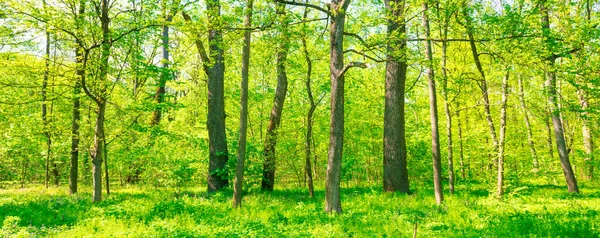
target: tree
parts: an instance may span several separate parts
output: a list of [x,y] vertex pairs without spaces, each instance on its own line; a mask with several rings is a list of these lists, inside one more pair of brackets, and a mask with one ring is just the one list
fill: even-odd
[[276,10],[278,25],[280,30],[277,49],[276,58],[277,86],[274,99],[273,100],[273,106],[271,110],[269,124],[267,130],[264,147],[264,153],[263,176],[261,186],[262,190],[272,191],[274,187],[276,163],[275,149],[277,142],[277,130],[281,122],[281,118],[284,104],[287,92],[288,83],[286,69],[286,62],[289,49],[287,23],[285,8],[285,4],[277,3],[276,6]]
[[405,118],[404,114],[405,112],[405,90],[407,63],[406,62],[406,29],[404,15],[405,2],[402,0],[386,0],[385,2],[387,13],[387,34],[388,38],[385,82],[385,104],[384,127],[384,168],[383,191],[399,191],[403,193],[410,193],[406,157]]
[[250,56],[251,34],[252,17],[253,5],[253,0],[248,0],[245,11],[244,26],[246,28],[244,32],[244,43],[242,53],[242,63],[241,84],[240,107],[240,124],[237,155],[237,160],[235,177],[233,206],[237,208],[241,207],[242,201],[244,168],[244,164],[246,155],[247,133],[248,111],[248,94],[249,62]]
[[426,69],[428,81],[429,95],[430,115],[432,138],[431,136],[432,144],[433,175],[434,181],[434,191],[437,205],[443,203],[443,190],[441,180],[442,179],[441,172],[441,164],[440,153],[439,136],[438,121],[437,102],[435,80],[435,76],[433,68],[432,45],[430,38],[430,30],[428,14],[428,3],[424,1],[422,5],[423,9],[423,13],[422,20],[425,31],[425,38],[426,36],[425,45]]
[[579,193],[577,182],[571,166],[565,140],[564,130],[557,99],[558,97],[556,86],[557,82],[557,76],[554,68],[555,62],[558,56],[552,53],[555,49],[556,45],[556,39],[551,34],[549,15],[549,11],[544,0],[540,4],[542,31],[545,43],[546,50],[551,54],[545,57],[546,67],[545,77],[546,77],[545,87],[547,91],[547,97],[550,109],[552,122],[554,129],[555,140],[563,172],[567,183],[568,191],[574,193]]
[[[208,40],[209,49],[208,54],[201,39],[199,33],[195,40],[195,44],[199,52],[202,63],[202,67],[208,78],[208,108],[207,123],[209,138],[209,149],[208,186],[208,192],[214,192],[220,190],[228,185],[228,172],[226,167],[228,159],[228,152],[226,136],[224,98],[224,79],[225,73],[224,50],[224,46],[221,22],[221,6],[219,0],[207,0],[207,9],[208,23],[207,27],[209,35]],[[182,11],[184,17],[187,22],[191,22],[191,17],[186,13]]]

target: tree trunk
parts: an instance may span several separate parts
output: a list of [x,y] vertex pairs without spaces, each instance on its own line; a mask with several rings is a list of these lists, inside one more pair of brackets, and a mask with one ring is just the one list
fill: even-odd
[[461,177],[463,180],[466,179],[466,170],[464,161],[463,150],[463,144],[462,127],[460,114],[460,110],[456,110],[456,117],[458,118],[457,123],[458,121],[458,132],[459,152],[460,159],[461,173]]
[[281,27],[281,29],[278,40],[279,42],[276,59],[277,81],[277,87],[270,115],[270,119],[266,134],[264,148],[264,153],[263,176],[261,186],[262,190],[273,191],[275,179],[276,159],[275,148],[276,148],[278,128],[280,123],[288,85],[286,70],[286,65],[287,55],[289,50],[287,25],[286,21],[285,5],[277,2],[276,6],[277,18]]
[[[81,42],[77,40],[77,45],[75,49],[76,61],[76,76],[77,78],[74,84],[73,91],[73,97],[72,101],[73,105],[72,111],[71,134],[71,147],[70,170],[69,182],[70,194],[74,194],[77,193],[78,187],[78,178],[79,156],[79,139],[80,135],[79,131],[81,115],[80,110],[80,95],[82,87],[81,83],[85,78],[85,67],[88,60],[83,57],[87,55],[83,51],[85,50],[80,47]],[[86,4],[86,0],[81,0],[80,3],[78,13],[75,17],[76,21],[76,27],[78,34],[81,29],[80,25],[84,19],[85,10]]]
[[328,158],[326,180],[326,194],[325,211],[329,213],[333,212],[340,213],[342,212],[340,197],[340,175],[343,152],[344,130],[344,74],[343,39],[346,11],[351,0],[331,0],[330,5],[331,18],[330,23],[330,69],[331,93],[330,140],[328,150]]
[[533,168],[534,172],[538,171],[539,164],[536,151],[535,146],[533,139],[532,131],[530,122],[528,109],[527,109],[524,97],[524,91],[522,79],[520,75],[518,77],[519,94],[520,104],[523,111],[525,124],[527,130],[528,142],[530,149],[533,161]]
[[207,0],[207,10],[209,21],[208,27],[209,37],[208,36],[210,62],[207,62],[206,57],[203,63],[208,76],[208,109],[207,124],[209,135],[209,145],[210,149],[208,179],[208,191],[212,192],[220,190],[228,185],[228,179],[226,167],[228,159],[228,150],[227,146],[226,133],[224,99],[224,75],[225,71],[224,56],[224,45],[221,26],[220,25],[220,0]]
[[427,66],[426,70],[428,78],[428,83],[430,103],[430,115],[432,135],[432,153],[433,167],[434,187],[434,191],[437,205],[443,203],[443,191],[442,184],[440,150],[439,139],[438,118],[437,103],[435,83],[433,66],[432,47],[431,40],[429,39],[430,35],[430,31],[428,15],[428,4],[423,2],[423,15],[422,20],[425,31],[425,36],[427,40],[425,42],[425,51]]
[[509,72],[508,70],[503,78],[502,87],[502,93],[500,119],[500,130],[499,137],[500,135],[498,146],[498,163],[497,161],[498,166],[497,185],[497,193],[498,197],[502,197],[504,192],[503,188],[504,178],[504,147],[505,143],[506,121],[506,117],[508,94],[508,86]]
[[[172,21],[172,17],[168,15],[165,18],[165,22],[162,28],[162,67],[159,78],[158,85],[155,95],[156,108],[154,110],[153,115],[151,121],[151,125],[157,125],[160,123],[162,112],[164,105],[162,105],[165,99],[165,92],[166,82],[170,79],[169,66],[169,39],[170,41],[169,32],[169,28],[168,24]],[[167,11],[165,8],[165,12]]]
[[[245,157],[246,155],[248,111],[248,89],[249,67],[251,36],[251,30],[245,30],[244,35],[244,43],[242,53],[242,63],[241,84],[240,107],[240,124],[237,157],[236,171],[235,175],[234,190],[233,208],[239,208],[242,204],[243,181]],[[244,28],[250,28],[251,26],[253,4],[253,0],[248,0],[245,11]]]
[[[552,117],[552,121],[554,129],[555,139],[556,142],[562,169],[565,176],[569,192],[578,193],[579,191],[576,179],[571,166],[565,141],[564,130],[561,121],[562,121],[558,104],[558,98],[556,86],[557,81],[556,74],[554,67],[555,61],[557,57],[554,55],[550,55],[552,56],[546,57],[548,69],[545,74],[546,78],[545,86],[548,94],[548,101]],[[542,1],[540,5],[540,9],[542,13],[542,17],[541,22],[545,40],[550,53],[552,52],[553,42],[552,36],[550,34],[550,27],[548,10]]]
[[104,129],[105,111],[106,105],[104,101],[100,101],[96,103],[98,108],[97,110],[96,125],[94,135],[94,148],[92,152],[92,161],[93,167],[92,171],[93,183],[93,201],[98,202],[102,200],[102,167],[103,157],[104,133]]
[[455,181],[454,168],[453,156],[452,125],[452,118],[450,108],[450,103],[448,97],[448,90],[447,86],[448,82],[447,67],[447,43],[448,23],[448,19],[445,17],[443,29],[442,54],[442,65],[441,69],[442,73],[442,92],[444,100],[444,108],[446,116],[447,148],[448,170],[449,186],[449,190],[450,194],[454,194],[454,185]]
[[[107,195],[110,195],[110,181],[108,163],[108,159],[107,161],[108,154],[108,150],[106,140],[103,140],[103,147],[104,151],[103,154],[103,158],[105,166],[104,165],[105,171],[105,179],[106,191]],[[103,136],[106,138],[106,135]]]
[[384,133],[383,190],[392,192],[397,191],[404,193],[410,193],[406,156],[405,119],[405,94],[406,72],[407,67],[406,60],[406,40],[404,35],[406,31],[404,20],[404,0],[386,0],[385,3],[387,12],[387,35],[389,39],[387,46],[387,54],[385,82],[385,102],[384,125]]
[[[50,169],[51,149],[51,144],[52,144],[50,131],[49,130],[49,125],[47,117],[47,88],[49,75],[50,65],[50,33],[47,25],[45,31],[46,40],[45,45],[45,65],[41,91],[42,103],[42,113],[43,133],[46,138],[46,164],[45,187],[48,188],[49,186]],[[46,0],[43,1],[44,10],[45,12],[46,4]]]
[[[306,32],[303,32],[301,39],[302,43],[302,47],[307,67],[306,79],[305,83],[307,91],[310,106],[309,110],[307,114],[307,128],[305,140],[305,174],[307,178],[308,188],[310,197],[313,198],[314,194],[313,175],[311,165],[311,142],[312,136],[313,118],[313,114],[316,108],[316,105],[313,96],[311,86],[312,62],[309,55],[307,43],[306,38]],[[304,22],[307,22],[308,8],[305,8],[303,19]],[[304,27],[306,28],[306,23],[304,23]]]

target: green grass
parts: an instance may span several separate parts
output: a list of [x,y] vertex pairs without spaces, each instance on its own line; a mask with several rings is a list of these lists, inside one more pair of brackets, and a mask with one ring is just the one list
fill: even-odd
[[199,189],[190,189],[178,192],[174,190],[134,187],[117,188],[99,204],[91,203],[91,194],[84,192],[74,196],[68,196],[66,187],[46,189],[39,187],[0,190],[0,237],[311,237],[411,237],[417,222],[417,237],[600,237],[600,189],[583,188],[581,196],[568,194],[565,188],[557,186],[523,186],[513,190],[501,201],[495,198],[481,185],[470,185],[469,189],[465,186],[458,186],[456,195],[446,195],[445,204],[436,206],[430,189],[416,188],[413,195],[381,193],[379,187],[344,189],[342,199],[344,212],[340,216],[323,213],[324,191],[317,191],[314,200],[307,197],[305,190],[290,190],[267,193],[258,192],[245,195],[243,207],[237,210],[231,208],[231,192],[227,191],[210,195]]

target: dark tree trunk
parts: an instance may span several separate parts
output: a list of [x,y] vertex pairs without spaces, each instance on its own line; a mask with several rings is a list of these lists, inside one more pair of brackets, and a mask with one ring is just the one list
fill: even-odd
[[[554,128],[555,139],[563,171],[567,184],[569,192],[579,193],[579,191],[576,179],[572,169],[568,154],[569,153],[567,149],[562,121],[558,104],[558,96],[556,86],[557,78],[554,66],[557,56],[551,55],[546,58],[549,69],[546,73],[546,81],[545,85],[548,95],[548,103],[549,103],[552,121]],[[550,34],[550,27],[548,10],[542,2],[540,8],[542,15],[541,24],[542,22],[542,28],[549,52],[552,52],[553,42],[552,36]]]
[[[307,178],[308,187],[309,195],[312,199],[314,196],[314,192],[313,175],[311,165],[311,154],[312,149],[311,145],[313,121],[313,116],[316,106],[313,96],[311,86],[312,62],[309,54],[308,49],[306,38],[306,32],[304,32],[301,39],[302,43],[302,47],[305,59],[307,66],[306,81],[305,82],[310,106],[309,110],[307,114],[307,128],[305,140],[305,174]],[[308,12],[308,8],[305,8],[303,19],[306,23]]]
[[[172,21],[172,17],[167,12],[167,16],[165,16],[165,22],[162,28],[162,67],[155,96],[156,107],[153,113],[151,121],[151,125],[158,125],[160,122],[164,105],[162,105],[165,100],[166,86],[166,82],[170,79],[169,66],[169,39],[170,41],[169,32],[169,28],[168,24]],[[168,9],[164,9],[165,13]]]
[[[246,156],[248,110],[248,88],[249,66],[251,39],[251,30],[245,30],[244,35],[244,42],[242,54],[241,90],[240,101],[240,124],[237,157],[236,172],[235,174],[234,191],[233,207],[237,208],[242,206],[243,181],[245,157]],[[244,28],[251,28],[252,21],[253,0],[248,0],[245,11]]]
[[[108,150],[106,140],[105,138],[103,141],[103,147],[104,151],[103,154],[103,158],[105,166],[104,165],[105,171],[105,179],[106,191],[107,195],[110,195],[110,181],[108,163]],[[106,135],[103,136],[106,138]]]
[[[45,34],[46,38],[45,47],[45,65],[41,91],[42,103],[42,113],[43,133],[46,138],[46,164],[45,187],[48,188],[49,186],[50,169],[51,151],[51,146],[52,142],[51,137],[47,115],[47,89],[50,67],[50,35],[49,30],[47,25],[46,27]],[[46,1],[43,1],[44,11],[46,7]]]
[[428,7],[427,3],[423,3],[423,15],[422,20],[425,31],[425,36],[428,40],[425,41],[425,52],[427,63],[426,71],[427,71],[429,91],[430,111],[430,116],[432,135],[432,153],[433,167],[434,187],[434,191],[437,205],[443,203],[443,191],[442,184],[440,150],[439,140],[438,117],[437,104],[435,80],[433,67],[432,48],[431,40],[429,40],[430,35],[430,31],[428,15]]
[[333,212],[340,213],[342,212],[340,197],[340,185],[341,167],[343,152],[344,130],[344,79],[345,69],[343,57],[343,37],[346,12],[351,0],[331,0],[329,5],[330,9],[330,69],[331,93],[330,140],[328,150],[328,157],[326,181],[326,194],[325,211],[329,213]]
[[102,167],[103,157],[104,133],[104,128],[105,112],[106,104],[102,100],[97,103],[98,110],[97,108],[96,126],[94,134],[94,148],[92,152],[92,161],[93,167],[92,171],[93,183],[93,201],[97,202],[102,200]]
[[406,29],[404,21],[404,0],[386,0],[385,3],[387,12],[387,34],[388,38],[385,82],[385,102],[384,125],[384,132],[383,191],[399,191],[403,193],[410,193],[406,156],[405,119],[405,95],[406,71],[407,67],[406,60],[406,40],[404,36]]
[[[80,47],[81,42],[77,39],[77,46],[75,50],[76,58],[76,80],[73,89],[73,97],[72,101],[73,105],[72,111],[71,134],[71,147],[70,170],[69,182],[70,194],[74,194],[77,193],[78,187],[79,147],[79,138],[80,134],[79,131],[81,115],[80,110],[80,104],[81,82],[84,80],[86,71],[85,67],[87,60],[83,57],[86,55],[83,51],[85,50]],[[86,0],[81,0],[80,3],[78,13],[75,17],[76,21],[76,28],[79,32],[81,29],[80,25],[83,23],[86,4]]]
[[210,62],[207,62],[208,58],[205,55],[204,66],[208,76],[208,109],[207,124],[209,136],[209,145],[210,149],[208,179],[208,191],[212,192],[220,190],[228,185],[228,172],[226,169],[228,158],[228,152],[226,136],[225,114],[224,105],[224,75],[225,71],[224,56],[224,45],[222,31],[220,24],[220,0],[207,0],[207,10],[209,21],[208,27],[209,35],[208,39],[209,47]]
[[274,187],[276,164],[275,166],[276,160],[275,148],[276,148],[278,128],[280,123],[288,85],[286,70],[286,66],[285,66],[289,49],[287,41],[288,38],[287,25],[285,17],[285,5],[277,2],[276,10],[280,20],[281,29],[276,59],[277,81],[277,87],[270,116],[269,124],[267,129],[264,147],[264,155],[263,176],[261,185],[263,190],[272,191]]

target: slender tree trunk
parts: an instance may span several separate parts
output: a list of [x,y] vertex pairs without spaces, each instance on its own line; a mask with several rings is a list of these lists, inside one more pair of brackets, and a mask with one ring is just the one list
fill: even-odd
[[[226,133],[224,99],[224,75],[225,71],[224,56],[224,45],[222,31],[220,24],[220,10],[221,6],[219,0],[207,0],[207,10],[209,21],[208,27],[209,33],[209,50],[210,62],[204,61],[206,71],[208,75],[208,115],[207,124],[209,135],[209,143],[210,151],[209,162],[208,191],[212,192],[220,190],[228,185],[228,172],[226,169],[228,158],[228,150],[227,146]],[[202,58],[208,59],[206,56]]]
[[535,146],[533,139],[532,131],[530,122],[528,109],[527,109],[524,97],[524,90],[523,85],[522,78],[519,74],[518,78],[519,94],[520,104],[523,111],[524,119],[527,131],[528,141],[533,161],[533,168],[534,172],[538,171],[539,164],[536,151]]
[[442,184],[440,150],[439,140],[438,117],[437,104],[435,80],[433,67],[432,46],[430,38],[430,31],[428,13],[428,4],[423,2],[423,15],[422,20],[425,31],[425,36],[427,40],[425,42],[425,53],[427,62],[427,66],[426,70],[428,78],[428,82],[430,101],[430,115],[432,135],[432,153],[433,167],[434,187],[434,191],[437,205],[443,203],[443,191]]
[[[105,167],[104,165],[105,171],[105,177],[106,191],[107,195],[110,195],[110,181],[108,163],[108,159],[107,161],[108,155],[108,150],[106,140],[103,140],[103,147],[104,151],[103,156]],[[105,134],[104,137],[106,138]]]
[[275,166],[276,160],[275,148],[276,148],[278,128],[280,124],[288,85],[286,70],[286,65],[287,55],[289,50],[287,25],[286,21],[285,5],[277,2],[276,10],[281,28],[276,59],[277,81],[277,87],[270,115],[270,119],[266,134],[264,152],[263,176],[261,185],[263,190],[272,191],[274,187],[276,164]]
[[[160,122],[164,105],[161,104],[165,101],[165,97],[166,89],[165,91],[166,83],[170,79],[169,66],[169,39],[170,41],[169,32],[169,28],[168,24],[172,21],[172,17],[166,12],[165,22],[162,28],[162,67],[155,96],[155,101],[157,104],[154,110],[151,121],[151,125],[158,125]],[[164,9],[165,13],[168,9]]]
[[103,157],[104,134],[104,127],[105,109],[106,105],[103,101],[96,104],[98,108],[96,120],[96,124],[94,136],[94,148],[92,154],[92,161],[93,167],[92,171],[93,181],[93,201],[97,202],[102,200],[102,169]]
[[582,132],[585,155],[584,162],[585,160],[585,175],[588,180],[592,180],[593,178],[594,167],[593,164],[593,158],[592,154],[594,150],[594,146],[592,136],[589,119],[589,111],[588,113],[589,104],[585,93],[582,89],[578,89],[577,92],[582,112],[581,114],[582,124]]
[[[84,50],[80,46],[81,42],[77,40],[77,45],[75,49],[76,61],[76,80],[73,89],[73,97],[72,102],[73,106],[72,111],[71,134],[71,147],[70,170],[69,182],[70,194],[76,194],[78,189],[79,145],[79,139],[80,135],[79,131],[81,115],[80,108],[80,95],[82,88],[81,82],[85,80],[86,66],[87,60],[85,57]],[[80,0],[80,2],[78,13],[75,17],[76,23],[76,28],[78,35],[81,30],[81,24],[83,23],[86,5],[86,0]]]
[[[238,143],[236,171],[235,175],[233,207],[238,208],[242,205],[243,182],[245,157],[246,156],[248,110],[248,90],[249,68],[250,51],[251,41],[251,30],[245,30],[244,35],[244,43],[242,53],[242,62],[241,85],[240,108],[240,115],[239,138]],[[253,0],[248,0],[245,11],[244,28],[250,28],[252,24],[252,20]]]
[[464,162],[463,149],[463,144],[462,127],[461,123],[460,110],[456,110],[456,118],[458,118],[457,123],[458,121],[458,132],[459,152],[460,159],[461,173],[461,177],[462,179],[466,179],[466,167]]
[[546,105],[546,110],[547,114],[545,118],[545,124],[547,131],[547,143],[549,155],[548,154],[549,158],[553,158],[554,154],[553,150],[552,133],[552,127],[550,126],[551,118],[550,106],[548,105]]
[[[313,175],[311,165],[311,145],[313,121],[313,116],[316,106],[313,96],[311,86],[312,62],[309,54],[308,49],[306,38],[306,33],[304,31],[301,39],[302,43],[302,47],[307,67],[306,79],[305,83],[309,100],[310,106],[309,110],[307,114],[307,128],[305,140],[305,174],[307,178],[308,188],[310,197],[313,198],[314,194]],[[308,8],[305,8],[303,19],[303,21],[307,22]],[[305,29],[307,24],[304,24]]]
[[497,161],[498,166],[497,185],[497,193],[498,197],[502,197],[504,193],[503,185],[504,183],[504,156],[505,158],[504,151],[505,140],[506,124],[506,117],[508,94],[508,87],[509,71],[507,71],[505,76],[503,77],[502,86],[501,113],[500,111],[500,130],[499,137],[500,135],[498,146],[498,163]]
[[454,174],[453,150],[452,131],[452,117],[450,108],[450,104],[448,96],[448,90],[447,86],[448,82],[447,67],[447,44],[448,22],[447,17],[444,22],[443,30],[442,53],[442,65],[441,69],[442,73],[442,92],[444,100],[444,108],[446,116],[447,148],[448,170],[449,188],[450,194],[454,194],[455,175]]
[[406,40],[404,35],[406,31],[404,20],[404,0],[386,0],[385,3],[387,12],[387,34],[388,38],[385,82],[385,102],[384,125],[384,133],[383,190],[386,191],[399,191],[403,193],[410,193],[406,156],[405,119],[405,95],[406,71],[407,67],[406,60]]
[[[546,58],[548,69],[546,73],[546,81],[545,85],[548,95],[548,102],[550,107],[554,129],[555,138],[563,172],[565,176],[569,192],[579,193],[578,185],[570,163],[567,147],[565,142],[565,138],[563,126],[561,122],[562,120],[558,104],[558,97],[556,85],[557,81],[556,74],[554,67],[556,56],[552,55]],[[545,40],[550,53],[552,52],[553,42],[552,36],[550,34],[550,27],[548,10],[543,2],[540,5],[540,9],[542,13],[542,17],[541,22]]]
[[[48,188],[49,186],[50,169],[51,151],[51,143],[52,145],[51,137],[47,115],[47,89],[50,67],[50,33],[47,25],[46,27],[45,34],[46,38],[45,47],[45,65],[41,91],[42,103],[42,113],[43,133],[46,138],[46,166],[45,183],[45,187]],[[46,7],[46,0],[43,1],[44,11]]]
[[351,0],[331,0],[330,5],[331,18],[330,23],[330,69],[331,93],[330,140],[328,150],[328,158],[326,180],[326,194],[325,211],[329,213],[334,212],[341,213],[342,211],[340,196],[340,186],[341,166],[343,153],[344,131],[344,80],[343,39],[346,12]]

